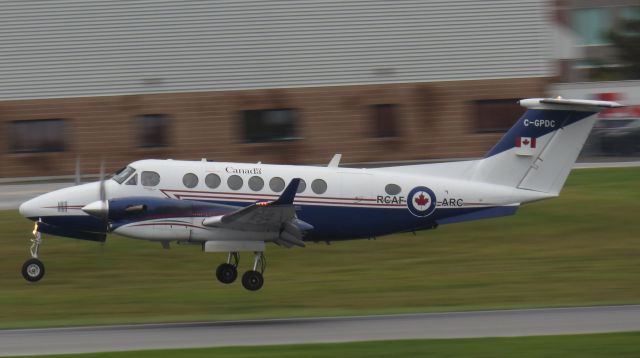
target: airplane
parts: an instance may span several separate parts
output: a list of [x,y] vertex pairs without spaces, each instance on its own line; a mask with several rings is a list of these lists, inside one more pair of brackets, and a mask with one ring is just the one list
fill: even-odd
[[304,247],[305,243],[370,238],[397,233],[434,229],[439,225],[511,215],[523,204],[558,196],[600,110],[622,106],[615,102],[555,98],[525,98],[518,103],[527,110],[482,159],[441,163],[419,164],[365,169],[339,167],[340,155],[336,155],[327,166],[306,166],[175,160],[136,160],[105,181],[102,168],[100,181],[83,184],[50,192],[23,203],[19,208],[21,215],[35,221],[31,249],[32,258],[23,263],[22,274],[28,282],[37,282],[44,276],[45,267],[38,257],[43,234],[104,243],[108,234],[116,234],[129,238],[159,242],[167,249],[171,242],[201,245],[203,252],[226,253],[228,258],[216,270],[216,278],[225,285],[236,281],[241,252],[253,253],[253,265],[242,276],[242,284],[247,290],[256,291],[263,286],[266,263],[264,254],[267,242],[286,247]]

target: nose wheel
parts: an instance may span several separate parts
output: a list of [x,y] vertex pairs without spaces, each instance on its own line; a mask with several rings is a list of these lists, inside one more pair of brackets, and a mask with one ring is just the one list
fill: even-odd
[[35,282],[39,281],[43,277],[45,273],[45,269],[44,265],[38,258],[33,258],[28,260],[23,264],[22,269],[22,274],[25,279],[30,282]]
[[42,238],[41,234],[38,230],[38,226],[37,221],[33,231],[33,237],[30,239],[31,243],[30,251],[32,258],[28,260],[23,264],[21,272],[23,277],[30,282],[36,282],[42,279],[45,273],[45,268],[43,263],[38,259],[39,249],[42,242]]

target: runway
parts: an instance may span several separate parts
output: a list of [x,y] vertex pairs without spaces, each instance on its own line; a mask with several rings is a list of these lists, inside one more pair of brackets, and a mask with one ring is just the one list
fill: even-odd
[[369,316],[325,318],[258,320],[168,324],[134,325],[19,330],[0,330],[0,356],[17,355],[52,354],[177,348],[314,343],[404,339],[494,337],[596,333],[640,330],[640,305],[488,311]]

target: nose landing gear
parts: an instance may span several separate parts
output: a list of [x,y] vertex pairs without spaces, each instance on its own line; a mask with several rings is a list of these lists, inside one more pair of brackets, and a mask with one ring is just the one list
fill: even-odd
[[43,263],[38,259],[39,249],[42,242],[42,238],[41,234],[38,230],[38,223],[36,222],[33,232],[33,236],[30,240],[32,244],[31,243],[30,251],[32,258],[28,260],[23,264],[21,272],[23,277],[30,282],[36,282],[42,279],[45,273],[45,268]]

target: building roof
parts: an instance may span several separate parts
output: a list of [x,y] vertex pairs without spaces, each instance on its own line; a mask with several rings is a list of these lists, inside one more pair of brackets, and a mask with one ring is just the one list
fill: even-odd
[[546,13],[547,1],[538,0],[442,1],[298,1],[248,1],[244,0],[210,1],[191,0],[175,1],[106,1],[49,0],[45,1],[5,1],[0,12],[0,80],[0,100],[147,93],[410,82],[421,82],[496,78],[541,77],[552,75],[550,34],[551,22]]

